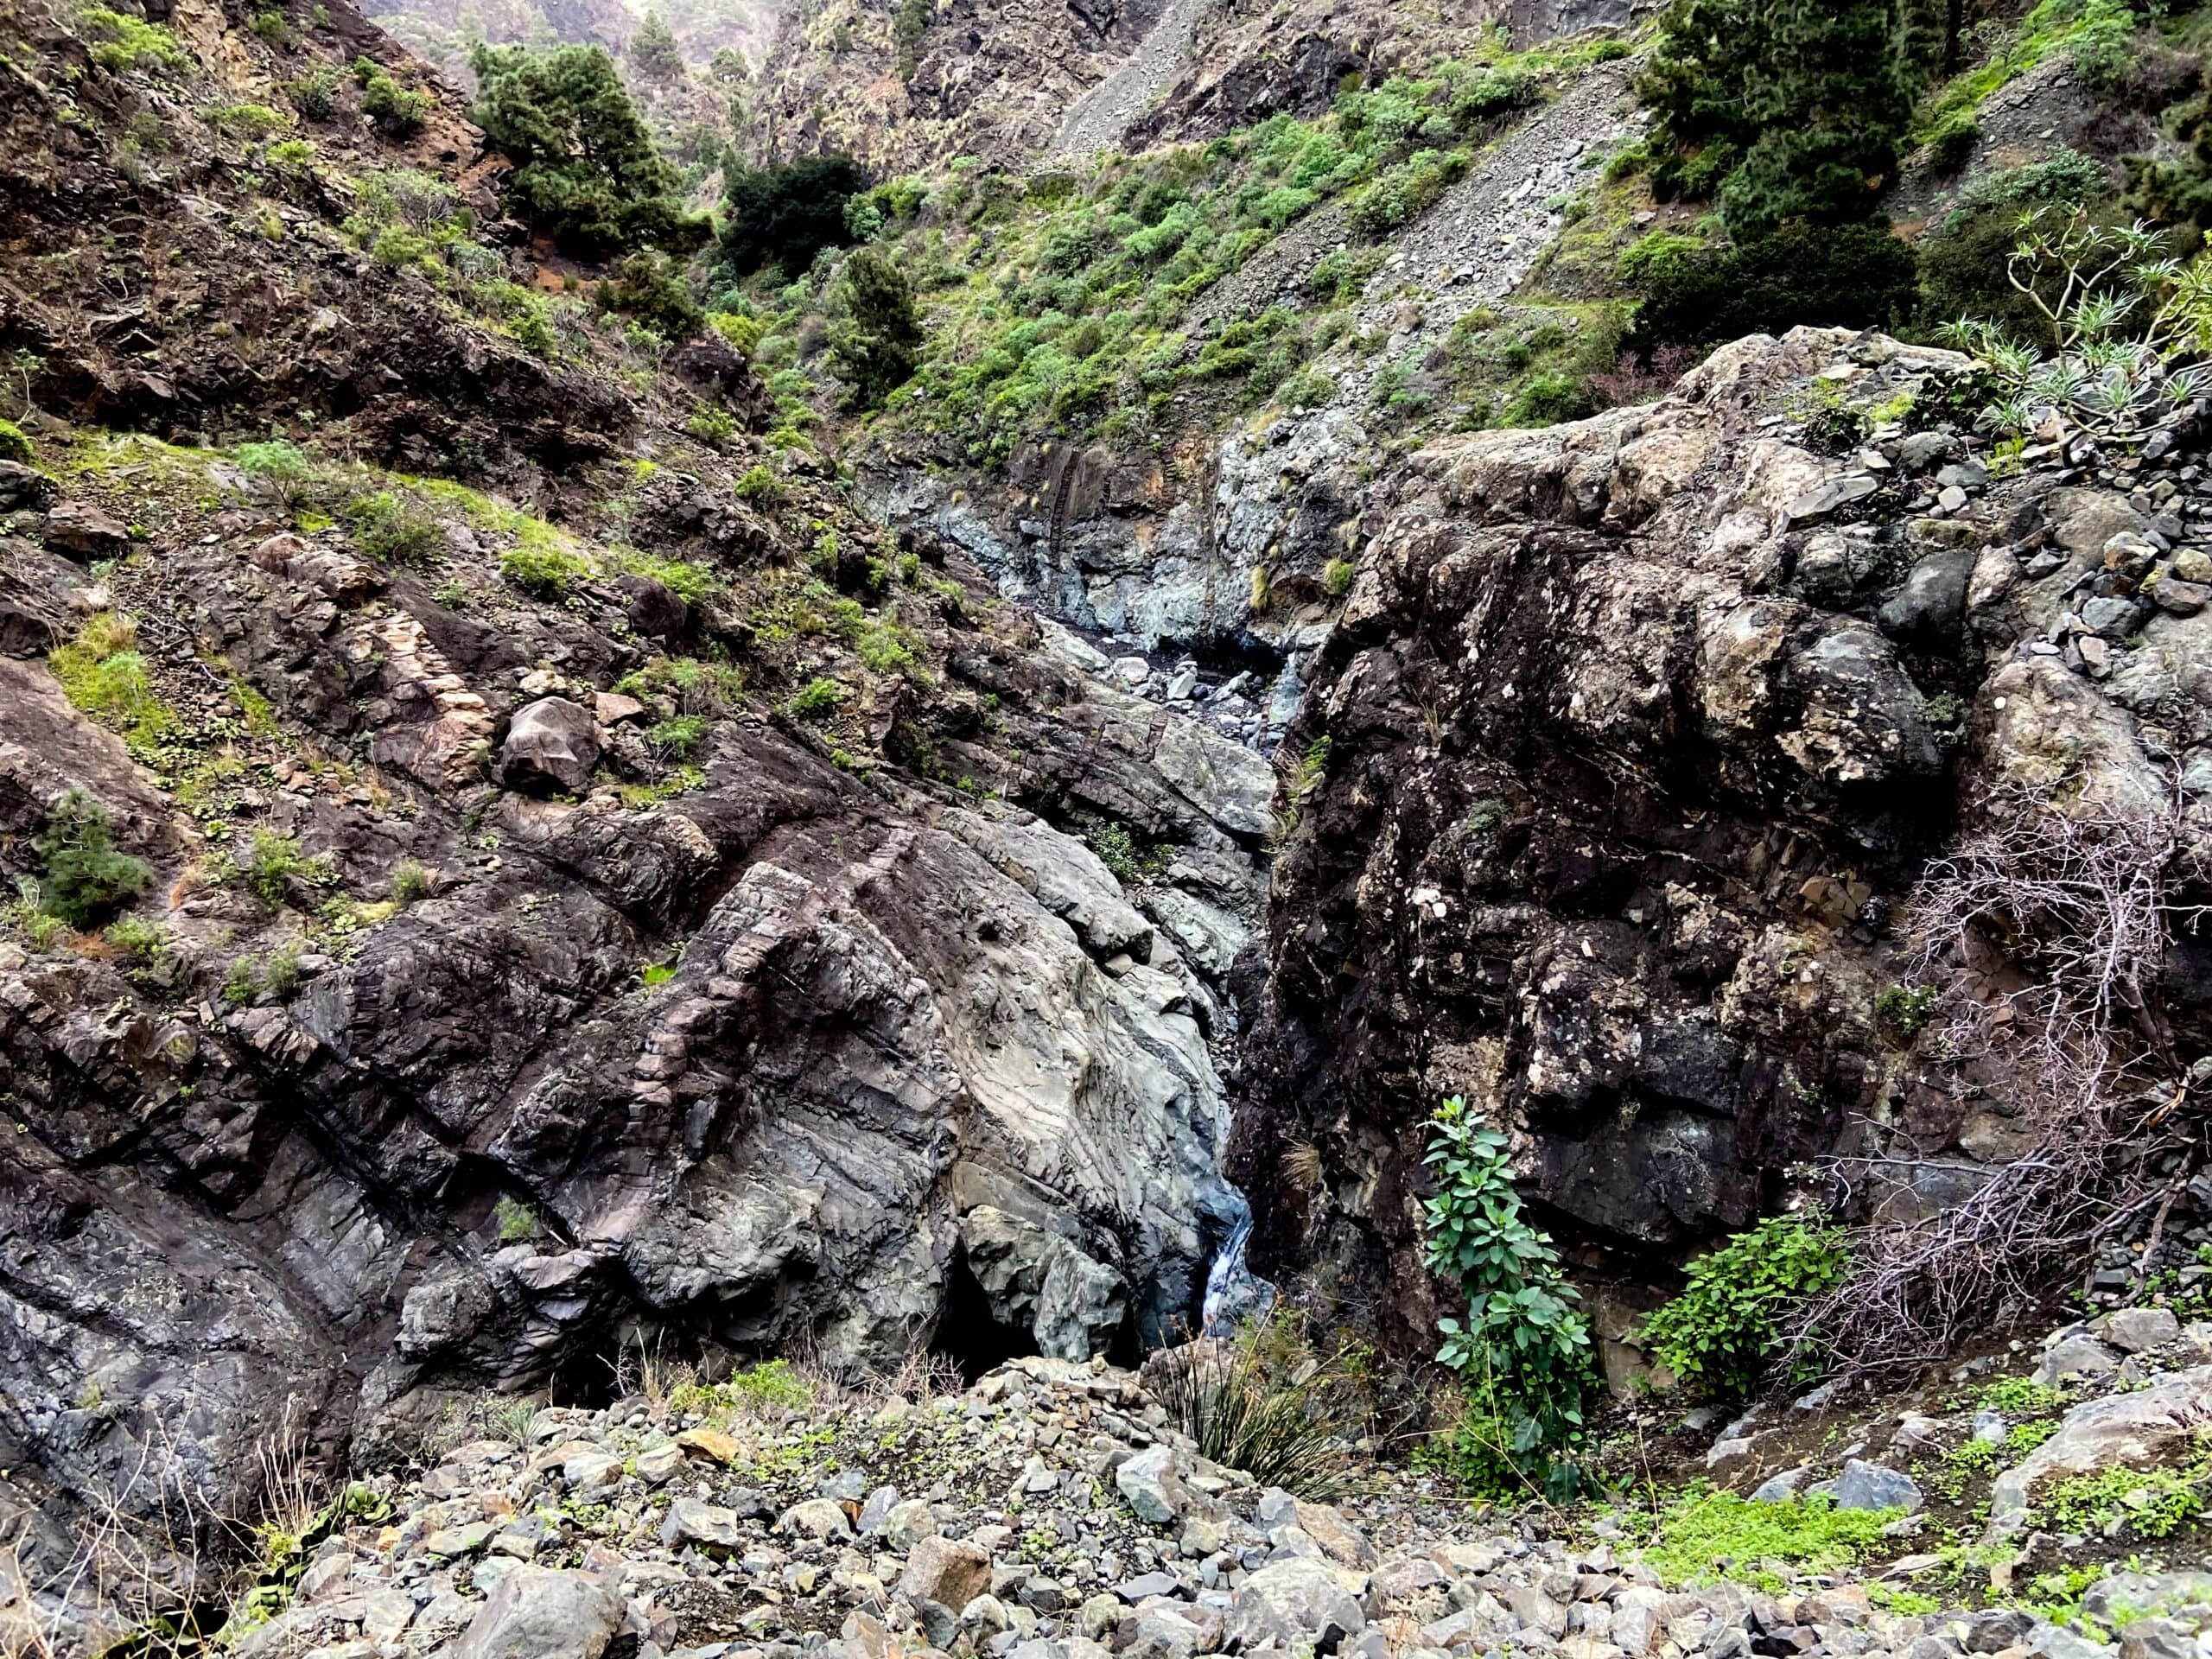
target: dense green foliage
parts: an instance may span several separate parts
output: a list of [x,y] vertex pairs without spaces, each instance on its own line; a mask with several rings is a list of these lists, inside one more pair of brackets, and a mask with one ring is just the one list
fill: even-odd
[[1692,1263],[1683,1291],[1649,1317],[1644,1330],[1645,1351],[1686,1384],[1703,1393],[1721,1397],[1741,1397],[1757,1387],[1788,1345],[1787,1319],[1807,1299],[1840,1282],[1847,1263],[1840,1234],[1819,1212],[1770,1217]]
[[1905,62],[1906,17],[1902,0],[1678,0],[1663,19],[1662,37],[1640,88],[1657,118],[1652,143],[1654,189],[1660,194],[1719,199],[1732,234],[1755,238],[1786,223],[1846,224],[1866,219],[1902,152],[1913,113],[1913,85]]
[[757,169],[734,168],[727,181],[720,248],[724,261],[737,273],[749,273],[772,263],[779,264],[788,278],[804,270],[823,248],[845,245],[851,238],[846,219],[846,202],[868,187],[866,176],[856,162],[845,156],[828,154]]
[[1344,1428],[1356,1418],[1351,1397],[1355,1391],[1348,1351],[1316,1352],[1294,1317],[1280,1313],[1240,1329],[1234,1337],[1196,1342],[1173,1352],[1160,1368],[1154,1391],[1176,1426],[1192,1439],[1203,1456],[1247,1474],[1262,1485],[1280,1487],[1300,1497],[1325,1500],[1340,1485],[1346,1464]]
[[1460,1472],[1484,1490],[1507,1493],[1529,1482],[1555,1491],[1571,1487],[1577,1477],[1565,1456],[1581,1439],[1584,1397],[1592,1380],[1588,1326],[1550,1239],[1528,1222],[1515,1188],[1503,1134],[1484,1125],[1461,1097],[1453,1096],[1433,1117],[1426,1159],[1435,1188],[1424,1206],[1428,1266],[1452,1280],[1466,1299],[1466,1317],[1440,1321],[1446,1339],[1437,1358],[1467,1378],[1471,1408],[1455,1436],[1450,1456]]
[[912,376],[919,357],[924,334],[917,316],[912,282],[895,259],[876,248],[861,248],[845,263],[839,296],[843,315],[831,338],[831,371],[849,385],[855,406],[874,410]]
[[1644,353],[1663,344],[1704,347],[1754,332],[1782,333],[1796,326],[1895,326],[1910,316],[1917,303],[1916,266],[1912,250],[1878,226],[1856,225],[1827,228],[1797,225],[1741,244],[1674,251],[1650,262],[1644,272],[1646,292],[1630,342]]
[[686,67],[677,38],[657,10],[648,10],[625,48],[625,57],[635,74],[651,85],[667,86],[683,79]]
[[674,169],[661,157],[607,53],[597,48],[564,45],[543,51],[479,44],[470,54],[480,92],[472,112],[491,143],[515,164],[505,189],[510,207],[568,251],[589,258],[650,248],[680,256],[701,245],[709,232],[705,221],[684,213],[675,194],[678,183]]
[[121,904],[143,893],[151,883],[152,871],[147,864],[115,847],[112,819],[107,810],[81,790],[72,790],[50,809],[35,847],[42,872],[37,899],[41,910],[79,929],[90,927]]

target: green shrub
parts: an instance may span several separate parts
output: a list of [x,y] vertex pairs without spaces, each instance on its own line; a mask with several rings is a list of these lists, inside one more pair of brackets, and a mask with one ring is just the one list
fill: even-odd
[[371,256],[375,264],[386,269],[398,269],[420,264],[431,255],[432,245],[424,236],[392,226],[378,233],[371,249]]
[[592,568],[583,556],[552,543],[533,539],[522,542],[501,553],[499,563],[502,575],[514,585],[537,598],[556,601],[566,598],[576,584],[590,575]]
[[1323,572],[1323,585],[1325,592],[1332,597],[1341,597],[1347,593],[1357,575],[1357,565],[1352,561],[1338,557],[1329,562]]
[[1344,1353],[1316,1353],[1289,1318],[1279,1313],[1247,1325],[1232,1338],[1197,1342],[1174,1351],[1152,1373],[1148,1385],[1176,1427],[1195,1441],[1200,1454],[1224,1466],[1239,1470],[1262,1486],[1278,1487],[1304,1499],[1326,1500],[1340,1487],[1348,1462],[1347,1406],[1351,1389]]
[[391,880],[391,889],[394,900],[402,905],[412,904],[428,897],[433,893],[435,885],[431,872],[417,861],[408,859],[401,861],[394,869]]
[[238,876],[264,903],[274,908],[283,905],[296,883],[310,886],[326,884],[330,879],[326,860],[307,856],[295,836],[259,830],[251,836],[245,861],[238,868]]
[[918,67],[918,48],[932,15],[932,0],[900,0],[894,16],[893,34],[895,60],[900,79],[911,81]]
[[865,410],[880,407],[890,393],[910,378],[919,359],[924,336],[914,302],[913,285],[900,264],[874,247],[862,247],[848,259],[836,294],[840,321],[831,332],[830,372],[849,386],[852,404]]
[[1526,1221],[1508,1160],[1506,1136],[1483,1124],[1461,1097],[1453,1096],[1433,1115],[1426,1158],[1435,1189],[1423,1207],[1427,1265],[1452,1280],[1466,1299],[1466,1317],[1439,1321],[1446,1339],[1436,1357],[1467,1379],[1470,1412],[1453,1436],[1449,1456],[1461,1475],[1484,1491],[1507,1496],[1529,1483],[1558,1494],[1571,1491],[1580,1478],[1569,1458],[1583,1437],[1583,1402],[1592,1379],[1590,1332],[1552,1242]]
[[238,445],[232,457],[241,474],[252,481],[284,512],[292,512],[311,494],[315,478],[315,466],[308,455],[290,442],[277,439]]
[[255,139],[264,138],[282,130],[287,124],[285,117],[276,109],[262,104],[241,104],[215,108],[209,111],[209,120],[221,130]]
[[540,1235],[541,1224],[534,1210],[528,1205],[504,1193],[496,1201],[491,1216],[495,1239],[501,1244],[513,1244],[532,1240]]
[[353,67],[356,80],[362,89],[361,110],[374,120],[379,130],[390,137],[406,138],[419,130],[435,106],[435,99],[427,92],[404,87],[385,68],[366,55],[357,56]]
[[625,548],[613,550],[609,560],[614,568],[623,572],[655,580],[688,604],[698,604],[722,592],[722,582],[709,567],[690,561],[665,558]]
[[1840,1282],[1848,1263],[1841,1234],[1818,1211],[1771,1217],[1691,1263],[1683,1291],[1650,1315],[1642,1338],[1646,1352],[1688,1386],[1722,1399],[1745,1396],[1758,1385],[1789,1343],[1784,1322],[1802,1303]]
[[35,847],[41,862],[40,908],[79,931],[91,926],[120,905],[143,893],[153,880],[150,865],[115,848],[112,818],[106,810],[84,791],[73,789],[50,809]]
[[380,562],[414,567],[426,565],[444,543],[443,531],[428,509],[410,493],[382,488],[354,496],[342,511],[356,548]]
[[699,715],[682,715],[655,723],[646,733],[647,740],[663,759],[682,760],[689,758],[708,733],[708,721]]
[[735,1371],[718,1383],[687,1383],[671,1391],[665,1402],[672,1412],[715,1416],[771,1414],[804,1410],[813,1401],[813,1386],[785,1360],[777,1359]]
[[342,80],[337,71],[325,65],[283,83],[284,92],[303,118],[318,123],[327,121],[336,112]]
[[479,41],[469,54],[480,92],[470,111],[492,143],[515,164],[505,187],[510,208],[575,255],[595,258],[653,249],[679,259],[699,246],[709,232],[706,220],[683,211],[679,174],[661,155],[607,54],[598,47],[569,44],[537,51],[524,46],[491,46]]
[[1861,225],[1816,229],[1798,226],[1752,241],[1683,256],[1656,268],[1627,343],[1646,359],[1658,346],[1702,347],[1758,331],[1778,334],[1799,325],[1859,327],[1891,324],[1911,313],[1916,299],[1914,251],[1879,227]]
[[787,712],[795,718],[807,719],[833,712],[842,705],[844,696],[843,690],[836,680],[817,676],[794,694],[787,704]]
[[739,429],[739,422],[728,411],[702,404],[696,408],[684,424],[684,430],[690,435],[703,442],[718,445],[734,437]]
[[1510,427],[1540,427],[1586,418],[1596,411],[1596,404],[1586,384],[1573,376],[1556,371],[1548,371],[1533,375],[1515,395],[1501,415],[1502,424]]
[[787,281],[804,271],[824,247],[846,245],[850,238],[844,211],[847,199],[867,188],[867,179],[857,162],[844,156],[824,154],[760,169],[737,168],[727,178],[720,248],[723,261],[735,272],[745,275],[772,263],[779,264]]
[[180,73],[193,67],[193,60],[168,27],[94,4],[81,8],[78,15],[94,41],[90,55],[97,65],[113,73],[122,73],[135,69],[160,73]]
[[270,166],[286,169],[302,169],[312,165],[317,154],[312,143],[302,139],[287,139],[269,145],[264,156]]
[[1931,166],[1940,175],[1949,177],[1963,169],[1970,160],[1981,135],[1978,122],[1969,114],[1959,111],[1943,120],[1928,142]]
[[734,350],[749,359],[770,327],[767,320],[760,317],[725,311],[710,314],[707,321]]
[[738,479],[734,486],[734,492],[740,499],[761,504],[772,508],[780,498],[781,487],[775,473],[765,464],[756,464]]
[[172,959],[174,954],[168,932],[158,924],[127,915],[106,925],[101,938],[140,974],[159,975]]
[[1934,987],[1896,985],[1886,988],[1876,997],[1873,1008],[1878,1017],[1891,1027],[1905,1042],[1910,1043],[1932,1020],[1938,1002],[1938,993]]
[[0,418],[0,459],[29,464],[35,460],[35,449],[29,439],[15,422]]

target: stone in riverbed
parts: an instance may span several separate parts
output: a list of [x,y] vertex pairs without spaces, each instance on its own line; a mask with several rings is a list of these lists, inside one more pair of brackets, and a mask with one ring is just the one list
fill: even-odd
[[1173,1447],[1162,1444],[1148,1447],[1128,1459],[1116,1471],[1116,1486],[1137,1517],[1159,1525],[1176,1521],[1191,1501],[1178,1469]]
[[621,1597],[596,1578],[582,1573],[518,1564],[508,1572],[451,1650],[452,1659],[600,1659],[623,1621],[625,1606]]

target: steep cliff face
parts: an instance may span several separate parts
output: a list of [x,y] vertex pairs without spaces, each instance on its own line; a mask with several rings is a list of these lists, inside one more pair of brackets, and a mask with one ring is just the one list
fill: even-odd
[[[1234,1033],[1224,944],[1256,923],[1273,776],[1258,755],[1099,681],[941,541],[885,535],[814,458],[759,442],[766,397],[739,359],[711,340],[649,350],[591,307],[528,298],[539,274],[491,200],[457,219],[485,165],[448,92],[335,0],[282,35],[181,4],[171,55],[101,61],[86,20],[39,12],[14,44],[41,73],[10,75],[8,233],[35,254],[0,270],[0,322],[33,458],[0,465],[0,868],[12,897],[0,942],[0,1527],[36,1582],[67,1567],[102,1504],[139,1532],[252,1513],[259,1445],[300,1438],[334,1465],[400,1450],[488,1389],[603,1395],[625,1344],[719,1357],[812,1344],[841,1363],[886,1364],[932,1343],[963,1359],[1135,1352],[1198,1319],[1207,1268],[1244,1212],[1218,1170],[1228,1126],[1216,1049]],[[433,93],[422,131],[395,141],[367,117],[350,75],[313,121],[287,116],[284,87],[359,50]],[[113,842],[138,873],[63,919],[56,825]],[[223,112],[264,100],[318,164],[284,163]],[[446,240],[410,247],[372,217],[397,189]],[[1108,842],[1135,895],[1068,826],[1112,820],[1135,849]]]
[[[1796,1190],[1865,1210],[1948,1203],[2026,1144],[2018,1103],[1882,1015],[1882,998],[1910,978],[1893,919],[1929,859],[2029,802],[2081,798],[2133,812],[2184,814],[2183,880],[2201,882],[2212,771],[2212,624],[2186,581],[2158,604],[2126,562],[2159,534],[2182,577],[2203,571],[2196,464],[2177,449],[2142,472],[2068,467],[2056,455],[1994,483],[1968,452],[1974,393],[1967,361],[1879,340],[1807,332],[1727,347],[1660,404],[1552,429],[1453,438],[1426,450],[1395,488],[1287,739],[1297,824],[1276,861],[1263,1011],[1246,1052],[1251,1072],[1238,1160],[1273,1262],[1339,1290],[1413,1347],[1435,1315],[1418,1249],[1421,1121],[1440,1096],[1462,1093],[1512,1130],[1529,1190],[1568,1238],[1604,1247],[1647,1284],[1658,1259],[1748,1224]],[[2204,944],[2172,940],[2160,990],[2192,1053],[2206,1021]],[[1809,1164],[1831,1153],[1858,1159],[1840,1189]]]

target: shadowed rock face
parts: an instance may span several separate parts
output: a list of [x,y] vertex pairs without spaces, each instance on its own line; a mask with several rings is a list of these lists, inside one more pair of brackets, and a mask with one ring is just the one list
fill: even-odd
[[[1322,1268],[1411,1347],[1432,1325],[1416,1201],[1423,1121],[1439,1097],[1463,1092],[1512,1129],[1528,1189],[1569,1236],[1621,1247],[1648,1277],[1653,1258],[1743,1226],[1780,1198],[1792,1165],[1821,1153],[1986,1143],[1984,1111],[1908,1054],[1872,1006],[1904,974],[1892,907],[1955,834],[1954,804],[2009,783],[2042,793],[2076,772],[2104,798],[2158,799],[2156,755],[2202,742],[2202,719],[2148,688],[2189,678],[2209,644],[2191,619],[2154,620],[2134,663],[2101,687],[2055,645],[2101,556],[2037,558],[2088,508],[2032,471],[1949,518],[1915,518],[1918,468],[1877,481],[1860,460],[1804,448],[1773,415],[1808,378],[1936,403],[1962,359],[1803,330],[1726,349],[1662,404],[1548,430],[1454,438],[1425,451],[1383,514],[1286,744],[1306,759],[1312,785],[1274,870],[1263,1007],[1247,1050],[1254,1084],[1234,1166],[1255,1202],[1266,1266]],[[1309,1139],[1324,1155],[1320,1187],[1303,1192],[1276,1162],[1289,1139]]]

